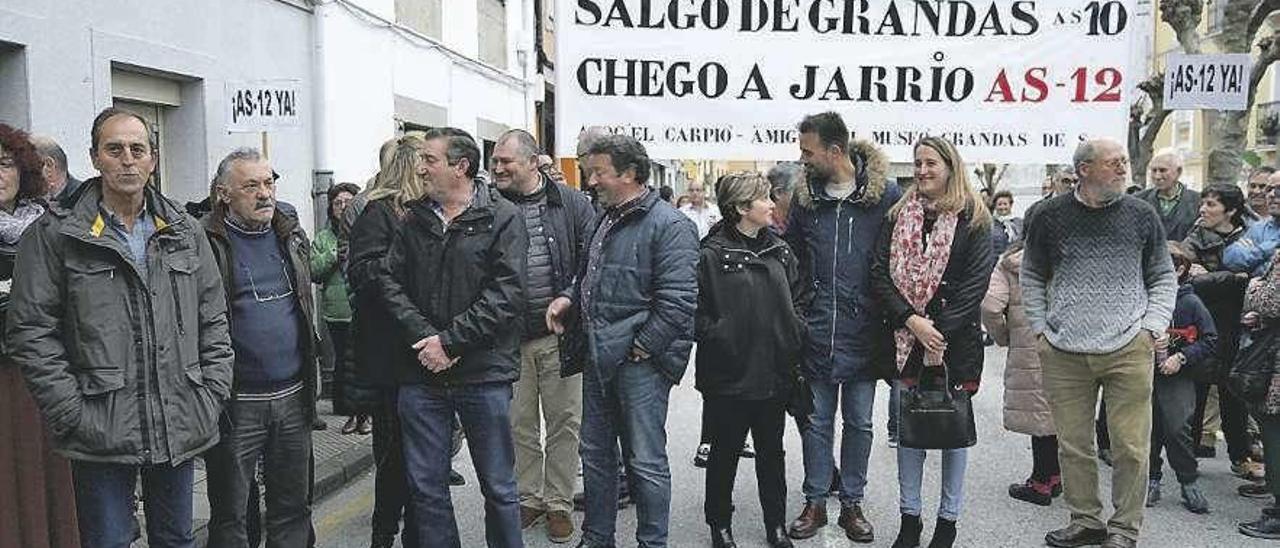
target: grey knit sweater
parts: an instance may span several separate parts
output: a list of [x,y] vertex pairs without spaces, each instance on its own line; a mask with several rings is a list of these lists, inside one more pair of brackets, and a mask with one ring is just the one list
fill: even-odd
[[1056,197],[1042,203],[1026,227],[1026,247],[1020,276],[1025,309],[1032,331],[1044,335],[1053,347],[1070,352],[1104,355],[1124,347],[1144,328],[1161,335],[1170,323],[1177,290],[1176,278],[1168,252],[1162,223],[1152,206],[1128,195],[1099,208],[1086,207],[1074,193]]

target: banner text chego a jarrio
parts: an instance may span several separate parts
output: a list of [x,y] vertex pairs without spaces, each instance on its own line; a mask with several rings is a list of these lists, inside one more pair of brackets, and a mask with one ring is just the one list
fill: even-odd
[[857,138],[875,139],[898,161],[910,158],[910,146],[924,134],[944,135],[959,144],[967,157],[999,162],[1054,163],[1067,161],[1079,139],[1092,136],[1124,137],[1133,83],[1142,78],[1130,69],[1135,0],[710,0],[556,0],[558,154],[572,157],[581,128],[596,125],[640,138],[654,158],[782,160],[796,158],[796,123],[806,114],[830,110],[841,113]]

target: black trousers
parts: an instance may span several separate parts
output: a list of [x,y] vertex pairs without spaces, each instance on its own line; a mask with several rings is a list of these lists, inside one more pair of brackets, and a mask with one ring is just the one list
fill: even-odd
[[1152,396],[1152,425],[1149,478],[1158,481],[1163,477],[1161,454],[1162,447],[1180,484],[1194,483],[1198,477],[1198,468],[1194,452],[1195,442],[1191,435],[1190,419],[1193,411],[1197,385],[1193,379],[1183,376],[1165,376],[1157,372],[1154,379],[1154,388]]
[[406,522],[402,546],[418,546],[415,530],[408,522],[410,518],[408,482],[406,474],[402,445],[402,434],[399,420],[396,390],[385,390],[383,404],[373,416],[373,449],[376,468],[374,503],[372,518],[372,534],[374,538],[393,538],[399,530],[402,517]]
[[1280,416],[1254,414],[1259,426],[1264,455],[1266,475],[1266,483],[1274,498],[1274,508],[1280,508]]
[[1056,436],[1032,436],[1032,451],[1033,465],[1031,480],[1040,483],[1046,483],[1055,477],[1060,477],[1061,473],[1058,458],[1058,444]]
[[[1251,442],[1247,429],[1248,412],[1243,402],[1223,386],[1219,385],[1218,390],[1221,425],[1226,442],[1229,458],[1234,463],[1244,459],[1249,453]],[[1200,382],[1197,386],[1195,410],[1191,419],[1192,439],[1193,443],[1198,445],[1202,438],[1204,418],[1210,384]]]
[[704,414],[711,451],[706,472],[705,501],[704,507],[706,522],[713,526],[726,527],[730,525],[733,510],[732,495],[741,449],[749,431],[752,435],[756,454],[755,462],[757,486],[766,527],[780,526],[785,523],[786,480],[785,475],[785,456],[782,439],[785,421],[785,402],[781,400],[754,401],[712,397],[704,400]]

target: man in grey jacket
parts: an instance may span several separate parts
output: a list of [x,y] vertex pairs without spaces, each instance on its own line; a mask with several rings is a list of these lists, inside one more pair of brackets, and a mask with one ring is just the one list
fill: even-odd
[[20,242],[6,332],[13,360],[19,365],[49,427],[57,450],[72,459],[81,540],[86,547],[125,548],[133,541],[133,493],[140,474],[150,547],[193,547],[192,509],[193,459],[219,441],[218,420],[223,401],[230,396],[233,358],[222,286],[211,248],[197,222],[148,184],[156,163],[150,128],[141,117],[110,107],[95,118],[91,135],[91,159],[101,177],[87,181],[70,208],[55,207],[29,230]]
[[[1172,317],[1177,285],[1160,218],[1149,204],[1124,194],[1129,163],[1122,145],[1108,139],[1081,142],[1073,159],[1080,183],[1074,192],[1045,200],[1028,223],[1021,281],[1025,310],[1032,332],[1037,335],[1044,384],[1059,437],[1059,453],[1065,496],[1073,518],[1068,527],[1050,532],[1045,539],[1049,546],[1068,547],[1103,544],[1104,548],[1129,548],[1136,545],[1142,520],[1147,484],[1152,416],[1153,350],[1166,341],[1165,332]],[[1103,506],[1099,497],[1093,428],[1099,386],[1106,406],[1114,460],[1112,501],[1116,511],[1107,522],[1101,518]]]

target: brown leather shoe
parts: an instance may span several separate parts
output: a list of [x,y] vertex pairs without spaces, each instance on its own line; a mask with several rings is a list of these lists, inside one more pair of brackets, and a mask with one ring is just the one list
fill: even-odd
[[562,511],[551,511],[546,513],[547,521],[546,529],[548,537],[553,543],[565,543],[571,540],[575,532],[574,524],[569,513]]
[[838,525],[844,530],[847,537],[854,542],[863,543],[870,543],[874,541],[874,531],[872,525],[865,517],[859,503],[848,507],[842,507],[841,513],[838,520]]
[[791,524],[788,533],[791,538],[796,539],[806,539],[812,537],[823,527],[827,524],[828,520],[825,506],[812,503],[806,503],[800,515]]
[[1135,548],[1137,543],[1132,539],[1116,533],[1113,533],[1108,535],[1106,539],[1101,546],[1103,548]]
[[520,506],[521,529],[526,529],[540,522],[546,516],[546,512],[541,509],[537,509],[524,506]]

